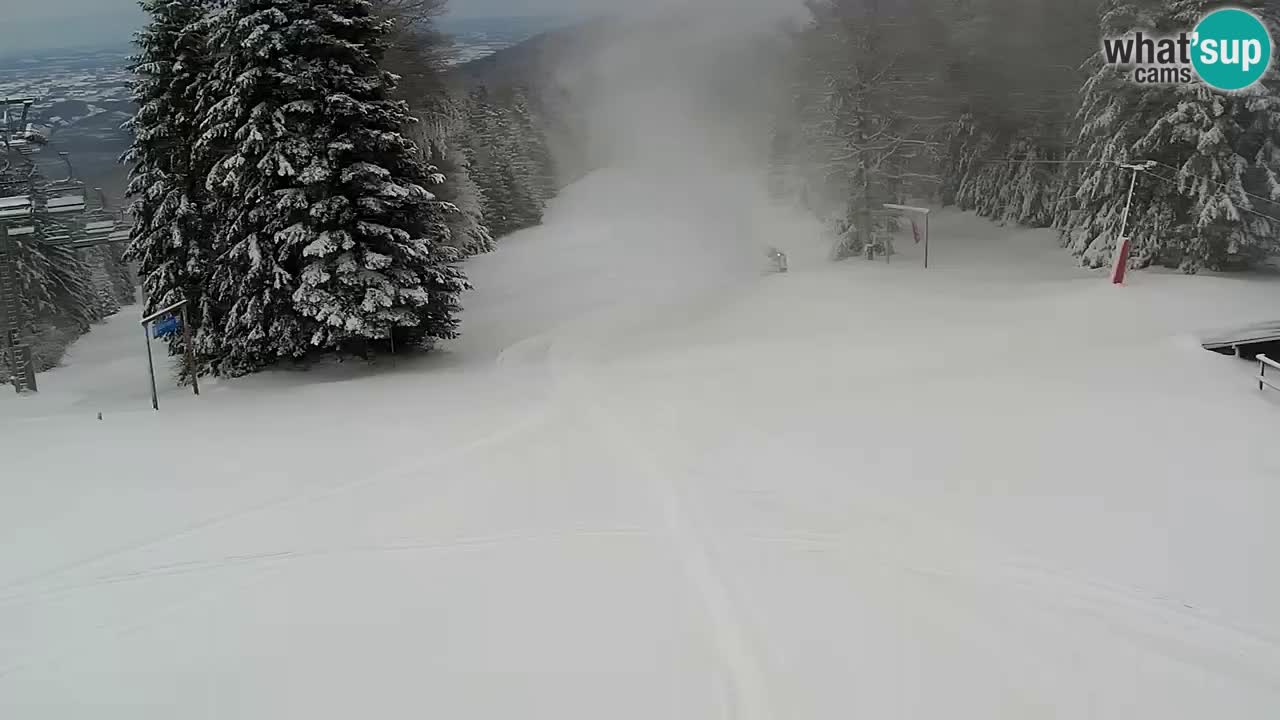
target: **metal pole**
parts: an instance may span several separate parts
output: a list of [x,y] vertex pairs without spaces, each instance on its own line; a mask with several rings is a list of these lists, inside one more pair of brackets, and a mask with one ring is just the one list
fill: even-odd
[[149,325],[145,324],[143,326],[146,343],[150,379],[153,410],[158,411],[158,399],[153,359],[151,348],[151,333]]
[[929,268],[930,234],[930,213],[926,213],[925,215],[924,266],[926,270]]
[[58,154],[66,166],[68,175],[67,176],[66,181],[71,181],[75,179],[75,172],[70,159],[70,153],[66,152],[59,152]]
[[1123,285],[1131,251],[1131,244],[1128,234],[1128,224],[1135,192],[1138,172],[1155,166],[1155,161],[1148,160],[1142,163],[1133,164],[1121,163],[1119,167],[1132,170],[1131,182],[1122,219],[1119,235],[1116,239],[1114,260],[1111,275],[1111,280],[1114,285]]
[[1126,237],[1127,225],[1131,209],[1133,197],[1135,192],[1138,169],[1139,166],[1133,165],[1123,166],[1132,170],[1132,177],[1126,205],[1122,219],[1122,224],[1118,240],[1121,241]]
[[19,395],[24,391],[24,376],[20,369],[19,346],[18,336],[21,326],[21,319],[15,316],[19,310],[21,299],[18,295],[17,272],[13,259],[7,226],[0,224],[0,311],[3,311],[5,324],[3,336],[3,343],[0,347],[0,361],[9,368],[10,380]]
[[184,352],[190,377],[196,397],[200,395],[200,391],[191,335],[188,320],[188,305],[183,305],[181,318],[183,327]]

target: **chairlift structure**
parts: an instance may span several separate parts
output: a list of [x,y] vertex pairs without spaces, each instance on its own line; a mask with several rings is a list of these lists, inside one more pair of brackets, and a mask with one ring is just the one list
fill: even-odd
[[0,352],[9,371],[10,379],[19,394],[37,390],[31,348],[22,343],[24,304],[19,279],[17,246],[21,243],[35,243],[81,250],[127,242],[131,231],[123,213],[111,213],[99,189],[94,204],[90,202],[83,182],[77,179],[68,154],[59,154],[67,169],[66,178],[50,181],[44,179],[32,157],[44,150],[47,139],[27,121],[35,98],[0,98],[0,265],[0,320],[3,336],[0,340]]

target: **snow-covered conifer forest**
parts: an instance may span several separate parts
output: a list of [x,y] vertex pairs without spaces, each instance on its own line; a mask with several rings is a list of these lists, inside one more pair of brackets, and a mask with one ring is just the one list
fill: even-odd
[[[814,17],[790,33],[789,59],[792,84],[773,137],[775,189],[853,230],[882,202],[908,196],[932,198],[1004,223],[1054,228],[1070,252],[1094,268],[1111,262],[1130,177],[1120,164],[1149,160],[1158,162],[1143,178],[1133,211],[1136,266],[1161,265],[1189,271],[1255,268],[1280,250],[1280,76],[1273,65],[1270,75],[1246,91],[1227,95],[1200,84],[1141,85],[1130,80],[1128,70],[1103,64],[1099,40],[1141,30],[1171,34],[1192,26],[1219,3],[1196,0],[912,0],[819,0],[810,5]],[[1256,10],[1275,29],[1280,12],[1275,3],[1256,0],[1238,4]]]
[[[1145,83],[1106,59],[1105,38],[1187,32],[1220,3],[1182,0],[141,0],[132,59],[120,203],[79,178],[58,179],[61,125],[30,155],[8,148],[0,172],[0,375],[31,354],[39,385],[0,394],[0,718],[327,720],[416,717],[468,720],[778,720],[1275,719],[1280,700],[1280,442],[1280,297],[1280,61],[1244,90],[1223,92],[1203,82]],[[1280,4],[1239,0],[1260,19],[1280,39]],[[460,48],[445,30],[462,26],[489,49]],[[151,315],[185,302],[185,319]],[[59,62],[56,49],[18,66]],[[50,210],[75,206],[78,227]]]
[[[525,49],[455,69],[449,62],[449,39],[436,28],[445,0],[383,0],[349,4],[177,0],[145,3],[148,24],[137,37],[134,144],[127,157],[134,236],[125,259],[137,263],[148,309],[191,300],[201,372],[233,375],[329,353],[369,356],[454,337],[467,257],[491,251],[503,236],[537,225],[558,188],[602,163],[569,100],[576,88],[563,78],[590,68],[547,69],[548,51],[605,42],[611,30],[596,23],[536,39]],[[759,91],[769,106],[769,177],[776,198],[795,203],[859,247],[882,203],[921,198],[975,212],[998,223],[1053,228],[1068,252],[1092,268],[1111,263],[1130,178],[1122,163],[1154,159],[1137,188],[1133,209],[1134,266],[1243,271],[1269,262],[1280,246],[1280,101],[1276,68],[1251,90],[1227,95],[1200,84],[1142,86],[1100,60],[1099,38],[1137,27],[1168,30],[1188,24],[1214,5],[1206,2],[1091,0],[817,0],[750,42],[769,62]],[[101,278],[124,272],[118,249],[46,261],[53,249],[18,243],[27,314],[83,331],[130,297]],[[1254,0],[1249,4],[1275,24],[1276,7]],[[360,47],[339,58],[336,47]]]
[[[201,372],[232,376],[327,353],[372,355],[422,347],[456,336],[460,294],[470,286],[459,263],[468,256],[493,250],[494,238],[537,224],[556,187],[555,170],[531,103],[521,88],[491,94],[483,85],[462,93],[446,76],[447,42],[432,26],[444,3],[400,0],[331,2],[213,2],[205,0],[169,0],[144,3],[151,21],[138,38],[135,144],[129,154],[135,230],[128,256],[139,264],[149,311],[186,299],[196,308],[193,341]],[[181,353],[184,340],[174,337],[171,350]]]

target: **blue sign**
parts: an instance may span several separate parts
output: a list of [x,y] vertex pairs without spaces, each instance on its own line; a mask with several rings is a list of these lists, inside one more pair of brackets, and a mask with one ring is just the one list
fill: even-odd
[[175,315],[170,315],[165,318],[155,322],[152,327],[153,338],[159,338],[166,337],[177,334],[181,328],[181,323],[179,317]]

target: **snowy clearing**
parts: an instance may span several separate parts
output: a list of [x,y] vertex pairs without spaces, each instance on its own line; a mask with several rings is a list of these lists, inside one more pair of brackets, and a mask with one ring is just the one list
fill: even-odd
[[[1280,503],[1280,394],[1257,393],[1251,365],[1202,351],[1200,331],[1273,319],[1280,283],[1140,272],[1125,289],[1072,266],[1049,232],[1009,229],[948,210],[934,217],[933,271],[924,272],[908,236],[892,264],[828,263],[818,227],[772,212],[742,216],[755,191],[717,178],[653,178],[617,172],[589,176],[556,201],[544,227],[509,238],[498,253],[474,260],[462,340],[433,357],[371,367],[354,364],[209,384],[202,399],[166,387],[159,414],[150,413],[141,335],[133,308],[85,337],[34,398],[0,397],[0,717],[121,719],[430,717],[479,719],[832,718],[1275,718],[1280,702],[1280,531],[1272,516]],[[791,254],[789,275],[761,275],[767,244]]]

